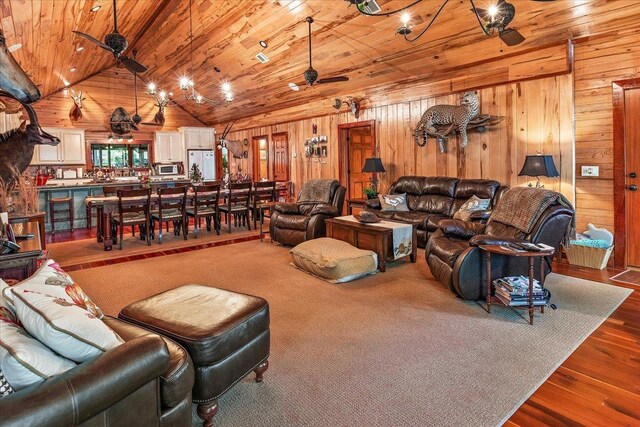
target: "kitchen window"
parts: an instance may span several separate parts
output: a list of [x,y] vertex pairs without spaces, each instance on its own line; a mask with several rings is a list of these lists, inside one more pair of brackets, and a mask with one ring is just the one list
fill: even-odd
[[94,168],[149,168],[149,144],[101,144],[95,143],[91,145],[91,154],[92,164]]

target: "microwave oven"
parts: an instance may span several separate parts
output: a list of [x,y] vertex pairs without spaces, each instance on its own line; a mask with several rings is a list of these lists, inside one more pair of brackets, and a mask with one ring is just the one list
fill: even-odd
[[179,166],[175,164],[157,164],[156,169],[157,175],[175,175],[179,174]]

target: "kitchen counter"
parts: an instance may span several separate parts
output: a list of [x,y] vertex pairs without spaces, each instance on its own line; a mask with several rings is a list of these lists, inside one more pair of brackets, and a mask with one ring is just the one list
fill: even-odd
[[[91,212],[86,209],[85,201],[86,197],[102,195],[102,188],[105,186],[116,186],[141,185],[141,181],[136,177],[119,177],[114,180],[109,182],[95,182],[91,179],[59,179],[49,180],[45,186],[38,187],[39,205],[40,210],[46,213],[45,226],[46,232],[51,232],[51,227],[49,213],[49,202],[52,198],[69,197],[73,198],[74,210],[74,229],[82,228],[87,226],[87,219]],[[180,184],[191,183],[185,176],[165,176],[163,177],[151,177],[151,184],[166,184],[170,187]],[[70,229],[68,221],[56,222],[56,230],[66,230]],[[95,225],[95,221],[91,222]]]

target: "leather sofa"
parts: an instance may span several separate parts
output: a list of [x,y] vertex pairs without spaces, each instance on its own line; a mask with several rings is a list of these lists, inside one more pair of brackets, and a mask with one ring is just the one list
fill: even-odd
[[[280,203],[276,204],[270,219],[269,230],[272,241],[285,245],[294,246],[305,241],[326,236],[325,219],[340,216],[343,208],[346,190],[337,180],[332,180],[329,184],[328,203],[312,203],[302,202],[300,197],[305,191],[304,187],[300,192],[297,203]],[[317,185],[319,181],[327,180],[313,180],[303,185]]]
[[192,410],[191,393],[194,382],[194,371],[191,359],[184,348],[169,339],[117,319],[105,316],[104,321],[126,342],[91,361],[81,364],[61,375],[49,379],[42,383],[19,391],[0,399],[0,426],[64,426],[81,425],[92,426],[157,425],[177,427],[191,425]]
[[[440,220],[439,228],[429,239],[425,253],[427,263],[433,276],[463,299],[474,300],[486,297],[485,266],[485,259],[478,246],[486,244],[501,244],[519,242],[543,243],[558,249],[569,224],[574,214],[573,210],[559,204],[555,204],[548,207],[540,216],[529,234],[525,234],[516,228],[490,219],[486,225],[478,223],[455,220]],[[495,278],[514,275],[528,275],[528,259],[524,257],[510,257],[493,254],[491,277]],[[550,271],[551,257],[547,257],[545,264],[546,273]],[[535,268],[535,278],[540,280],[540,268]]]
[[450,219],[454,214],[473,194],[480,198],[493,200],[488,211],[476,212],[472,215],[472,220],[482,222],[489,218],[491,208],[496,204],[500,196],[507,188],[500,185],[499,181],[478,179],[461,179],[453,177],[435,177],[403,176],[391,185],[388,194],[407,194],[407,202],[410,212],[384,212],[380,210],[380,201],[376,199],[371,199],[366,202],[365,210],[372,212],[381,218],[410,223],[417,225],[418,246],[424,248],[431,234],[437,230],[439,221],[445,219]]

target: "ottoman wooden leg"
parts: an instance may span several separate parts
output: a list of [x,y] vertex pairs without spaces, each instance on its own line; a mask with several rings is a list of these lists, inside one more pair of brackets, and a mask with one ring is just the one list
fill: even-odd
[[198,404],[197,409],[197,414],[203,421],[203,427],[213,427],[213,418],[219,410],[219,405],[217,399],[212,401]]
[[268,360],[263,361],[265,362],[260,363],[254,371],[256,375],[255,381],[259,383],[263,381],[263,376],[264,372],[268,369],[269,365],[269,364]]

